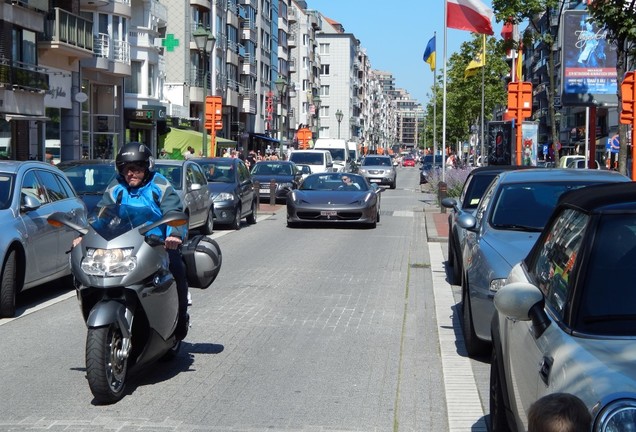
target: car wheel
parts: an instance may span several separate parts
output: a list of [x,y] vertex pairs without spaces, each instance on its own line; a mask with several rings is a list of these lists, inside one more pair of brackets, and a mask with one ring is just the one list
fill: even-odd
[[14,316],[16,307],[15,304],[17,287],[16,278],[16,262],[15,251],[11,250],[5,260],[2,270],[2,274],[0,282],[0,318],[8,318]]
[[202,228],[203,233],[206,235],[210,235],[213,233],[214,221],[214,211],[211,207],[208,211],[207,218],[205,223]]
[[510,432],[510,428],[508,427],[504,404],[503,384],[500,379],[498,359],[496,349],[493,348],[491,354],[490,381],[489,395],[490,419],[490,432]]
[[248,215],[247,220],[246,218],[248,224],[256,224],[257,220],[257,203],[255,198],[252,202],[250,215]]
[[236,207],[235,212],[235,216],[234,220],[231,225],[231,228],[235,230],[240,230],[241,226],[241,207],[240,205]]
[[[462,258],[459,254],[459,248],[455,245],[453,248],[453,265],[452,269],[453,283],[457,285],[461,285],[462,262]],[[449,254],[450,256],[450,251]]]
[[[455,259],[454,248],[452,238],[452,233],[453,232],[449,233],[448,242],[448,257],[447,262],[448,266],[453,267],[455,266],[455,262],[454,257]],[[453,280],[456,284],[457,283],[457,279],[456,279],[453,271]]]
[[472,318],[472,314],[470,302],[470,298],[468,294],[468,288],[467,286],[463,288],[462,307],[462,327],[466,349],[469,356],[474,357],[483,355],[487,352],[488,344],[478,338],[475,332]]

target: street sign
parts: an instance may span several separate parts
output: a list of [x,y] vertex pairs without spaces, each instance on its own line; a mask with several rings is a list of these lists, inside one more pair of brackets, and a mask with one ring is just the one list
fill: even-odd
[[636,82],[634,75],[634,70],[626,73],[621,86],[621,100],[622,98],[620,124],[632,124],[632,120],[634,120],[634,113],[636,110]]

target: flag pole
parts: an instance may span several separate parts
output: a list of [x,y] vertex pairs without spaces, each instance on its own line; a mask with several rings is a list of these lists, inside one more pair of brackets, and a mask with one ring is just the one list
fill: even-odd
[[[482,73],[482,84],[481,105],[481,125],[480,129],[481,133],[480,139],[481,149],[480,153],[482,166],[484,165],[484,121],[485,99],[485,83],[486,51],[486,36],[484,33],[482,41],[483,42],[482,49],[483,60]],[[475,162],[477,162],[477,157],[475,157]]]
[[446,165],[445,161],[446,157],[446,92],[447,75],[446,70],[447,33],[447,0],[443,0],[444,2],[444,23],[443,64],[443,110],[442,115],[443,119],[442,124],[442,181],[445,182],[446,169]]
[[[433,85],[433,95],[434,99],[433,108],[433,163],[434,163],[438,148],[437,144],[436,125],[436,121],[437,89],[436,80],[437,62],[435,62],[435,66],[433,69],[434,78]],[[436,31],[434,31],[434,37],[436,41]]]

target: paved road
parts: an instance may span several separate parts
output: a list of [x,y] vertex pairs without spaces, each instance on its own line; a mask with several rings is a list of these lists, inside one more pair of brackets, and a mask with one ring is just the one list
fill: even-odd
[[235,231],[221,231],[214,234],[223,251],[223,267],[217,280],[209,290],[192,290],[194,304],[191,310],[193,325],[181,354],[174,362],[160,363],[130,383],[126,397],[114,406],[95,406],[85,380],[84,357],[85,329],[74,296],[64,292],[49,301],[40,294],[23,301],[19,319],[0,321],[0,382],[0,431],[16,430],[133,431],[484,431],[483,376],[476,383],[472,371],[475,364],[464,356],[455,309],[456,289],[448,285],[444,268],[445,244],[427,241],[426,210],[433,211],[431,195],[419,192],[417,168],[400,168],[397,189],[382,192],[382,220],[374,230],[335,227],[286,229],[284,210],[262,212],[258,224]]

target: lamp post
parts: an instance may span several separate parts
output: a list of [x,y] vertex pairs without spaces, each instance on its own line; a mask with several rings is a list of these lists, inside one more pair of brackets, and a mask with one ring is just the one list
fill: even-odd
[[344,114],[343,113],[339,108],[336,112],[336,117],[338,124],[338,139],[340,139],[340,128],[341,122],[343,119]]
[[279,152],[282,159],[283,153],[283,117],[282,106],[283,98],[286,94],[287,87],[287,83],[280,75],[275,82],[279,97],[279,119],[278,124],[279,132]]
[[199,26],[196,31],[194,31],[192,35],[195,41],[197,48],[203,59],[203,63],[204,77],[203,75],[204,85],[203,116],[202,121],[202,148],[203,156],[207,158],[207,150],[208,146],[207,131],[205,124],[206,120],[206,110],[208,87],[208,81],[210,73],[206,64],[207,60],[208,45],[210,42],[210,49],[213,50],[215,45],[216,39],[213,34],[201,26]]

